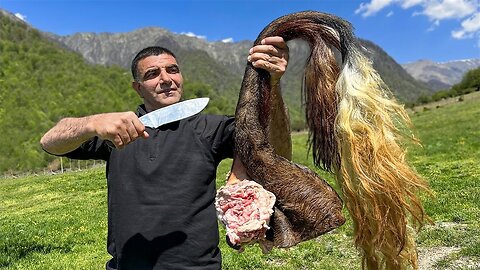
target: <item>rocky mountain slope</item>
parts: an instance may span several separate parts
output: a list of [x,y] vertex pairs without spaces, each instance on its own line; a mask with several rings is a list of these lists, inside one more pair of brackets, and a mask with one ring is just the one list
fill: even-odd
[[[212,42],[197,38],[174,33],[158,27],[149,27],[126,33],[79,33],[69,36],[58,36],[49,34],[50,37],[60,42],[69,48],[81,54],[91,63],[107,65],[118,65],[129,69],[131,60],[138,51],[146,46],[159,45],[172,49],[177,55],[181,63],[187,78],[212,85],[220,91],[227,85],[234,88],[239,88],[246,61],[247,52],[253,41],[243,41],[234,43]],[[412,77],[382,49],[370,41],[360,40],[361,44],[368,50],[367,54],[371,57],[376,68],[397,97],[404,102],[414,101],[418,96],[431,93],[427,86],[417,81]],[[300,88],[302,79],[303,66],[308,56],[308,46],[300,42],[295,41],[289,43],[291,56],[289,66],[284,82],[284,94],[288,95],[287,100],[296,99],[295,103],[299,105]],[[214,78],[198,74],[198,69],[209,68],[210,73]],[[193,70],[185,70],[192,62],[197,63]],[[203,56],[202,63],[198,61],[199,54]],[[214,76],[217,72],[222,76]]]
[[421,60],[402,65],[405,70],[416,79],[425,83],[432,89],[437,90],[448,89],[453,85],[460,82],[463,76],[468,71],[480,67],[480,57],[475,59],[471,59],[452,61],[439,63],[428,60]]

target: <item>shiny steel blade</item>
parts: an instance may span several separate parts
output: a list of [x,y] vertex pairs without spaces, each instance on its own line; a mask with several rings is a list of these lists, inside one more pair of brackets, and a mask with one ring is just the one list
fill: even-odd
[[180,120],[194,115],[202,111],[207,105],[209,101],[209,98],[196,98],[176,103],[163,108],[158,109],[144,115],[139,118],[144,125],[149,127],[156,128],[162,125]]

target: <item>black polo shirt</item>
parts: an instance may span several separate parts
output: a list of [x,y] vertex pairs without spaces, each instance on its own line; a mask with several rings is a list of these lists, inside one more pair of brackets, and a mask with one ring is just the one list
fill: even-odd
[[[108,269],[221,269],[221,255],[218,246],[219,241],[216,214],[214,206],[216,169],[222,159],[233,156],[233,143],[234,119],[224,116],[199,114],[155,129],[147,128],[149,139],[140,138],[119,151],[98,138],[92,138],[77,149],[65,156],[76,159],[102,159],[107,161],[108,205],[108,251],[114,258],[106,264]],[[144,106],[140,106],[138,110],[139,117],[145,113]]]

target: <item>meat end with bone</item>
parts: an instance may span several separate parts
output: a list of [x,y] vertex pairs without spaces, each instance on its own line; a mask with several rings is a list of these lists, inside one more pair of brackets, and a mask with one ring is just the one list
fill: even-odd
[[231,244],[236,245],[245,245],[265,241],[265,234],[269,228],[268,224],[273,211],[273,207],[276,199],[274,194],[266,190],[256,182],[248,180],[244,180],[237,183],[220,188],[217,192],[215,204],[218,218],[226,228],[227,236]]

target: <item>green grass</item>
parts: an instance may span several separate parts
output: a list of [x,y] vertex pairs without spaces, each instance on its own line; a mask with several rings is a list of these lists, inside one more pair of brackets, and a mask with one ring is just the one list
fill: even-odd
[[[102,269],[109,256],[106,251],[107,218],[106,205],[106,182],[103,169],[93,169],[80,172],[46,176],[33,176],[21,178],[0,180],[0,269]],[[480,108],[478,100],[470,100],[451,105],[421,112],[412,115],[415,131],[422,143],[422,147],[409,145],[409,161],[430,184],[434,192],[434,197],[423,196],[426,211],[438,225],[426,226],[418,235],[417,241],[420,248],[445,247],[459,247],[459,251],[449,255],[434,266],[440,269],[455,266],[458,260],[466,259],[480,262],[480,256]],[[220,228],[221,241],[220,245],[223,255],[223,269],[360,269],[360,261],[352,242],[351,220],[347,220],[346,224],[333,232],[288,249],[275,249],[265,256],[257,246],[248,247],[244,253],[238,253],[227,246],[224,240],[225,230]],[[294,161],[313,168],[312,159],[306,154],[306,134],[293,135]],[[228,160],[221,163],[218,172],[218,186],[223,185],[225,176],[232,162]],[[332,175],[316,170],[333,185]]]
[[105,251],[106,215],[106,183],[102,170],[87,170],[89,171],[51,176],[41,176],[2,180],[0,186],[0,221],[0,267],[7,269],[99,269],[101,264],[105,262],[108,257]]
[[413,114],[412,120],[416,128],[416,132],[422,143],[422,148],[412,148],[409,154],[412,164],[428,181],[434,192],[434,198],[424,197],[424,205],[427,212],[437,224],[437,226],[428,226],[419,233],[418,242],[421,247],[433,247],[437,246],[454,247],[459,247],[460,251],[453,253],[436,265],[440,269],[456,266],[456,260],[463,257],[476,261],[476,266],[480,265],[480,105],[480,98],[477,98]]

